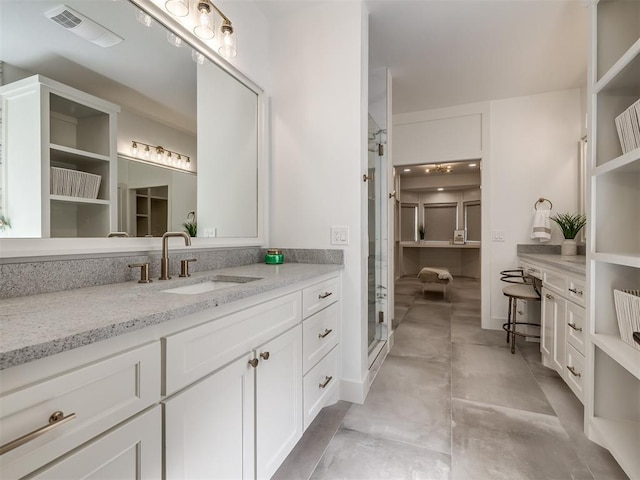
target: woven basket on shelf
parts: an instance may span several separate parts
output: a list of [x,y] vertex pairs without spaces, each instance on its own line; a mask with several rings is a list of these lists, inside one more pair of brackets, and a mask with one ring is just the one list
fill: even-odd
[[640,344],[636,343],[633,338],[633,332],[640,332],[640,290],[619,290],[615,289],[614,292],[615,305],[621,339],[640,351]]

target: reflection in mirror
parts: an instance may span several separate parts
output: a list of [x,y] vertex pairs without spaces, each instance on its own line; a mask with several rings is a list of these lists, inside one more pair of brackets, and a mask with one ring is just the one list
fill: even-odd
[[[258,94],[209,60],[197,65],[192,49],[184,43],[180,49],[167,42],[167,30],[155,21],[148,27],[136,20],[137,7],[127,1],[96,0],[92,1],[70,0],[65,2],[71,14],[77,13],[122,40],[104,47],[72,33],[49,18],[59,1],[28,2],[13,0],[2,1],[0,23],[2,120],[5,134],[1,147],[0,214],[11,220],[12,228],[0,232],[3,237],[102,237],[119,230],[132,236],[159,236],[167,230],[185,230],[183,224],[191,220],[204,221],[197,235],[233,238],[254,238],[258,236]],[[178,171],[168,158],[144,158],[144,150],[133,151],[133,140],[190,156],[191,172]],[[206,71],[211,73],[206,89],[196,87],[197,77]],[[196,97],[205,90],[215,91],[218,98]],[[220,98],[228,100],[224,111],[219,106]],[[206,141],[200,142],[198,131],[205,133]]]

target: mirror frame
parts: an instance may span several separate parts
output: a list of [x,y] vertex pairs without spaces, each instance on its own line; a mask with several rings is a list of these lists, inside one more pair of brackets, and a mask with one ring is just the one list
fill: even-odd
[[[267,207],[268,195],[267,188],[266,135],[266,97],[263,89],[218,54],[202,40],[197,37],[177,19],[173,17],[152,0],[127,0],[135,7],[147,12],[160,26],[169,30],[182,38],[185,44],[199,51],[211,62],[229,74],[256,94],[257,98],[258,149],[257,154],[258,173],[257,237],[220,238],[208,237],[196,237],[192,239],[192,248],[202,249],[223,248],[245,246],[265,246],[267,232]],[[161,239],[157,238],[0,238],[0,263],[12,263],[5,260],[29,257],[42,257],[76,255],[85,256],[103,256],[133,254],[161,251]]]

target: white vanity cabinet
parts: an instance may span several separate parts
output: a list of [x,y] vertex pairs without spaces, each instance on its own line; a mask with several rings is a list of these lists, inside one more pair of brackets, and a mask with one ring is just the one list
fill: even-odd
[[584,299],[585,283],[584,277],[577,273],[562,271],[560,267],[553,267],[542,264],[532,264],[528,262],[520,262],[526,272],[542,279],[543,287],[541,293],[541,329],[540,348],[543,365],[556,371],[565,381],[580,401],[584,403],[585,353],[585,337],[587,329],[585,323],[585,303]]
[[339,303],[340,289],[339,278],[336,277],[303,289],[303,347],[304,357],[303,361],[304,375],[304,428],[306,429],[324,406],[328,404],[338,391],[339,367],[339,336],[340,316]]
[[117,211],[115,202],[117,189],[117,116],[120,108],[116,105],[42,76],[37,75],[0,87],[5,141],[6,157],[16,160],[6,163],[6,175],[16,187],[6,191],[7,215],[12,221],[12,228],[5,234],[14,237],[106,237],[109,232],[117,229]]
[[[106,357],[85,365],[74,363],[61,364],[60,370],[57,374],[12,388],[11,372],[1,372],[2,390],[0,397],[0,440],[3,452],[0,458],[0,477],[4,480],[20,478],[52,462],[88,441],[100,435],[159,401],[160,397],[160,346],[158,341]],[[89,450],[78,451],[66,465],[89,465],[97,459]],[[145,462],[160,458],[160,448],[155,452],[145,456]],[[64,419],[50,426],[50,418],[57,411]],[[33,432],[32,437],[21,445],[19,439]],[[149,452],[153,451],[154,440],[146,439],[144,443],[150,443]],[[63,466],[57,466],[50,471],[65,471]],[[153,476],[136,476],[125,478],[157,478]],[[58,363],[58,357],[52,357],[49,362]]]
[[302,356],[301,293],[297,291],[284,296],[164,338],[166,365],[165,390],[172,392],[205,373],[209,375],[165,400],[165,466],[167,479],[215,478],[269,478],[283,461],[302,435]]

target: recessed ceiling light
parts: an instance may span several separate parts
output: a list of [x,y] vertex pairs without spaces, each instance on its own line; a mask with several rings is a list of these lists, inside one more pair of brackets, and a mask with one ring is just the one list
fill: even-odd
[[410,172],[412,170],[410,168],[406,168],[402,171],[406,172]]
[[469,167],[475,167],[478,165],[475,163],[471,163],[473,164],[469,164]]
[[441,187],[436,189],[438,190],[436,191],[442,191],[445,189]]

